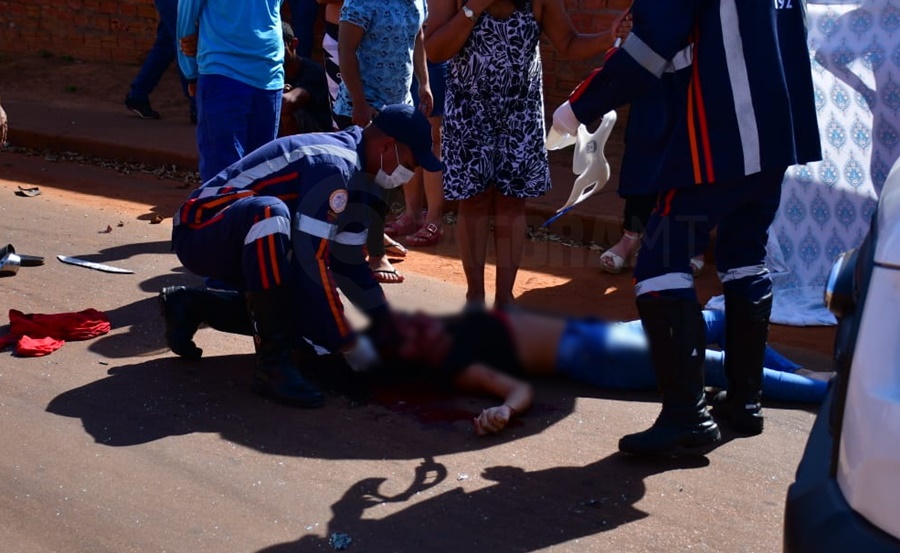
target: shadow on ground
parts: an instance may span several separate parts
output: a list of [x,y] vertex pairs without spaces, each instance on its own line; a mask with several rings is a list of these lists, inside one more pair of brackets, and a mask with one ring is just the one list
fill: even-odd
[[446,468],[427,457],[417,469],[413,484],[407,490],[391,498],[381,494],[378,487],[387,479],[375,477],[364,478],[348,489],[332,507],[333,516],[328,525],[326,537],[306,535],[293,542],[274,545],[258,553],[279,553],[335,550],[352,543],[354,550],[372,552],[405,551],[454,552],[519,552],[534,551],[614,529],[648,516],[634,506],[646,493],[645,479],[665,471],[703,468],[710,462],[704,457],[647,461],[615,453],[588,465],[558,467],[530,472],[511,466],[486,467],[480,476],[494,484],[472,491],[458,487],[418,502],[398,512],[379,518],[372,518],[379,508],[395,502],[404,502],[446,478]]
[[371,401],[357,408],[341,395],[329,395],[325,408],[318,410],[293,409],[274,404],[251,393],[253,355],[249,354],[205,357],[196,363],[174,358],[160,358],[110,369],[106,377],[60,394],[46,408],[51,413],[80,419],[87,433],[98,443],[119,448],[197,432],[215,432],[230,441],[270,454],[325,459],[411,459],[481,449],[537,434],[566,417],[574,408],[576,396],[567,386],[544,394],[531,411],[499,435],[477,438],[472,430],[472,418],[493,402],[489,398],[467,397],[418,388],[376,389]]

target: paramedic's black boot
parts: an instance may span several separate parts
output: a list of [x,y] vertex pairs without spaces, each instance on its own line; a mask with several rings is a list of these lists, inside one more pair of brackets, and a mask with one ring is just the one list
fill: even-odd
[[202,355],[202,349],[196,346],[192,338],[201,324],[205,323],[215,329],[225,332],[252,336],[252,329],[243,295],[237,292],[214,290],[181,286],[170,286],[162,289],[158,297],[166,328],[165,333],[166,343],[173,352],[182,357],[189,359],[199,359]]
[[755,435],[762,433],[764,425],[761,402],[762,392],[763,365],[773,296],[769,293],[758,301],[751,301],[740,295],[725,290],[725,309],[726,323],[724,368],[728,382],[727,394],[719,394],[716,398],[716,414],[722,413],[732,429],[742,434]]
[[698,302],[666,297],[643,298],[639,297],[636,302],[642,323],[649,342],[652,363],[663,398],[661,412],[652,427],[645,431],[625,436],[619,440],[619,451],[637,454],[667,455],[683,453],[688,454],[704,454],[713,448],[722,439],[718,427],[707,411],[704,393],[703,364],[705,359],[705,326]]
[[277,402],[296,407],[313,408],[322,406],[324,402],[324,395],[302,375],[292,360],[292,347],[296,333],[292,318],[292,304],[289,290],[284,288],[276,288],[267,290],[246,293],[247,306],[253,326],[257,360],[257,366],[254,376],[253,388],[256,393],[270,398]]

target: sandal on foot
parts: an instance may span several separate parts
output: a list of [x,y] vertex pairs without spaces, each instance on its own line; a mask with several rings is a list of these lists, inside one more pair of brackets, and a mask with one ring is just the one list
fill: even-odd
[[417,227],[414,219],[405,213],[385,226],[385,234],[390,237],[395,238],[399,236],[404,236],[415,232]]
[[690,264],[694,278],[700,275],[704,269],[705,263],[703,255],[692,258],[690,261]]
[[[631,233],[626,231],[618,243],[614,246],[604,252],[600,257],[601,269],[606,272],[612,274],[619,274],[626,267],[634,266],[634,259],[640,246],[641,235],[636,233]],[[613,251],[616,246],[626,241],[630,244],[629,249],[637,242],[637,246],[631,254],[626,258]]]
[[388,258],[405,258],[408,253],[408,249],[398,242],[385,234],[384,239],[384,243],[385,253]]
[[429,223],[420,228],[415,234],[408,236],[405,240],[409,247],[427,247],[435,245],[439,242],[442,236],[442,231],[441,227],[433,223]]
[[[405,277],[397,272],[396,269],[373,269],[372,272],[376,281],[383,284],[387,284],[402,283],[405,279]],[[396,277],[392,279],[389,275]]]
[[626,260],[611,250],[607,250],[600,256],[601,269],[606,272],[612,274],[619,274],[627,264]]

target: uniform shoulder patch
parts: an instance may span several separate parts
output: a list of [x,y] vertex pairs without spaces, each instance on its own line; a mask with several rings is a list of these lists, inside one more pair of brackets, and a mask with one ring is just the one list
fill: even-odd
[[346,189],[339,189],[331,192],[329,199],[329,206],[332,211],[337,214],[341,213],[346,209],[348,201],[348,193]]

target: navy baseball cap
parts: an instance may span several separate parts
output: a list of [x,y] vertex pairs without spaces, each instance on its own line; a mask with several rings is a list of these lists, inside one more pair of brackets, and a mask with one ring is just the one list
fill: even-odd
[[428,119],[418,110],[408,104],[395,104],[386,106],[380,110],[373,120],[373,124],[386,134],[410,148],[418,165],[430,172],[442,171],[444,168],[443,164],[433,153],[432,129]]

